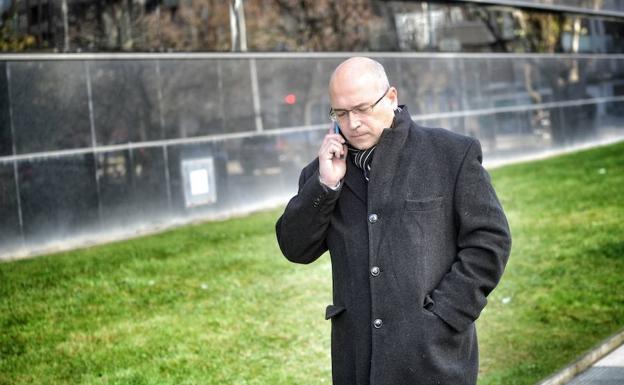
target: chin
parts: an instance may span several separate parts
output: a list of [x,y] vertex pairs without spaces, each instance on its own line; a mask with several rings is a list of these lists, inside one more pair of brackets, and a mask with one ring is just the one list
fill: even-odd
[[373,146],[376,143],[369,143],[368,141],[364,141],[362,142],[352,143],[352,145],[356,148],[360,150],[365,150]]

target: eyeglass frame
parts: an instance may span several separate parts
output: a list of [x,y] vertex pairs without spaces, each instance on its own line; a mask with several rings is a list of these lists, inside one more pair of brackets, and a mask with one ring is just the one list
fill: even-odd
[[332,121],[336,122],[338,119],[346,117],[352,112],[358,115],[363,115],[367,114],[386,96],[389,91],[391,87],[388,85],[387,89],[379,99],[375,102],[365,107],[355,107],[351,109],[338,109],[339,112],[344,112],[345,114],[340,117],[336,115],[336,109],[330,106],[329,116]]

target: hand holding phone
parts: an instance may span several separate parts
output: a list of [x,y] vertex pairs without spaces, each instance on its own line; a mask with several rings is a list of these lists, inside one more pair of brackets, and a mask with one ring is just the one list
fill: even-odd
[[327,186],[331,187],[335,186],[343,179],[346,172],[346,160],[347,148],[345,139],[340,133],[340,128],[335,122],[324,138],[319,151],[319,173],[321,182]]

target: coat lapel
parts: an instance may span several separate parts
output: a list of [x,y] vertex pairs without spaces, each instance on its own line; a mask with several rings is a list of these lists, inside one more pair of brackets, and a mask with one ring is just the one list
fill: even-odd
[[357,197],[366,205],[366,194],[367,186],[363,175],[361,170],[356,166],[352,159],[351,155],[347,155],[348,158],[347,163],[347,167],[346,174],[344,180],[345,184],[354,194]]
[[384,197],[389,198],[397,194],[392,194],[393,179],[397,170],[402,170],[399,164],[404,145],[406,141],[409,130],[409,121],[396,127],[384,130],[377,147],[373,161],[371,171],[371,175],[368,187],[368,198],[372,207],[377,207]]

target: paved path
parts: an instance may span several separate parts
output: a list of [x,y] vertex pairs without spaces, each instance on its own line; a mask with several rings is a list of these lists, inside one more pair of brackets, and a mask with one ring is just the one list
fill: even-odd
[[624,385],[624,344],[617,349],[597,362],[591,367],[580,374],[566,385]]

